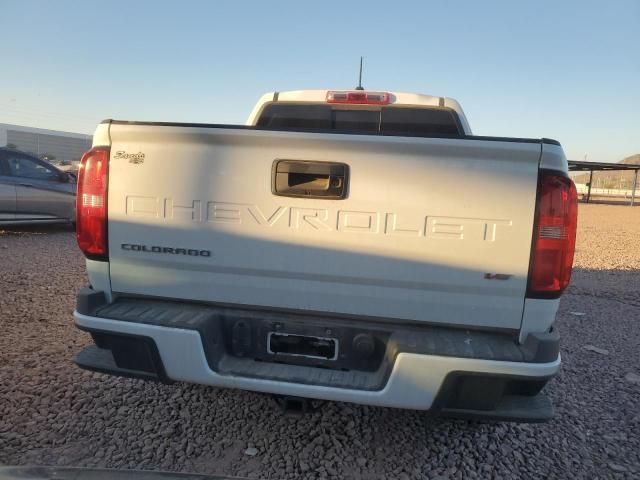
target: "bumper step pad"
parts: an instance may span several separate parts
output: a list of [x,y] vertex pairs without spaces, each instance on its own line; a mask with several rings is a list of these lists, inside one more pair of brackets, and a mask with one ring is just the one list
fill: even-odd
[[100,348],[94,345],[86,347],[77,354],[74,361],[80,368],[97,372],[132,378],[136,378],[159,381],[159,377],[154,373],[118,367],[111,350]]
[[554,409],[551,400],[545,395],[541,393],[534,396],[514,395],[504,395],[494,410],[476,410],[466,409],[444,408],[439,413],[444,416],[468,419],[479,420],[511,421],[518,422],[544,422],[550,420],[554,414]]

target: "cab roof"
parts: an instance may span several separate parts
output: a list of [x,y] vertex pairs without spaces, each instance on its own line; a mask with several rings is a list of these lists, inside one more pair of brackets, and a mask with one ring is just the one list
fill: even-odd
[[[246,124],[251,126],[256,125],[259,117],[266,106],[277,103],[322,104],[327,103],[327,96],[329,92],[357,92],[348,88],[347,90],[299,90],[280,92],[270,92],[265,94],[258,100],[247,121]],[[472,135],[471,130],[463,110],[459,103],[454,98],[427,95],[414,93],[385,91],[389,97],[389,106],[407,106],[424,107],[447,108],[456,112],[466,135]],[[370,107],[370,105],[354,104],[353,108],[366,107]],[[370,92],[375,93],[383,93],[378,91],[372,91],[364,90],[359,92],[366,93]]]

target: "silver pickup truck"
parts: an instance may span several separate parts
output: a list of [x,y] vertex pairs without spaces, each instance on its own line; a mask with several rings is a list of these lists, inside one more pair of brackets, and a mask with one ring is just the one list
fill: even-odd
[[91,286],[80,291],[74,316],[77,327],[90,333],[95,343],[76,355],[78,366],[97,371],[166,382],[182,381],[275,394],[286,408],[306,409],[312,398],[423,410],[445,415],[519,421],[544,421],[553,415],[552,405],[541,390],[560,368],[559,339],[553,325],[560,298],[571,277],[578,203],[561,146],[554,140],[473,136],[461,107],[454,99],[396,92],[324,91],[271,92],[260,99],[246,126],[139,122],[106,120],[96,129],[92,149],[84,155],[78,181],[77,238],[85,257]]

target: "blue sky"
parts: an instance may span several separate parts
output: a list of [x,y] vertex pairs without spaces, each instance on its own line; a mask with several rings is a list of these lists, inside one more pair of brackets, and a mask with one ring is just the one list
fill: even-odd
[[640,150],[640,1],[467,1],[417,2],[191,1],[64,1],[0,0],[0,122],[91,133],[102,118],[243,124],[257,98],[266,91],[313,88],[352,88],[356,84],[359,55],[365,56],[364,86],[369,89],[407,91],[454,97],[462,103],[475,134],[488,135],[556,138],[562,142],[569,158],[615,162]]

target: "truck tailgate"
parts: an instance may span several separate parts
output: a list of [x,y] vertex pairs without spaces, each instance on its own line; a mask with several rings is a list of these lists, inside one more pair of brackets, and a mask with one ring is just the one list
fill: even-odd
[[[167,298],[411,320],[422,322],[516,329],[520,328],[528,271],[541,144],[537,142],[402,137],[265,131],[230,127],[115,123],[110,124],[111,149],[108,196],[110,281],[113,291]],[[346,199],[279,197],[271,191],[276,160],[330,162],[347,165]]]

